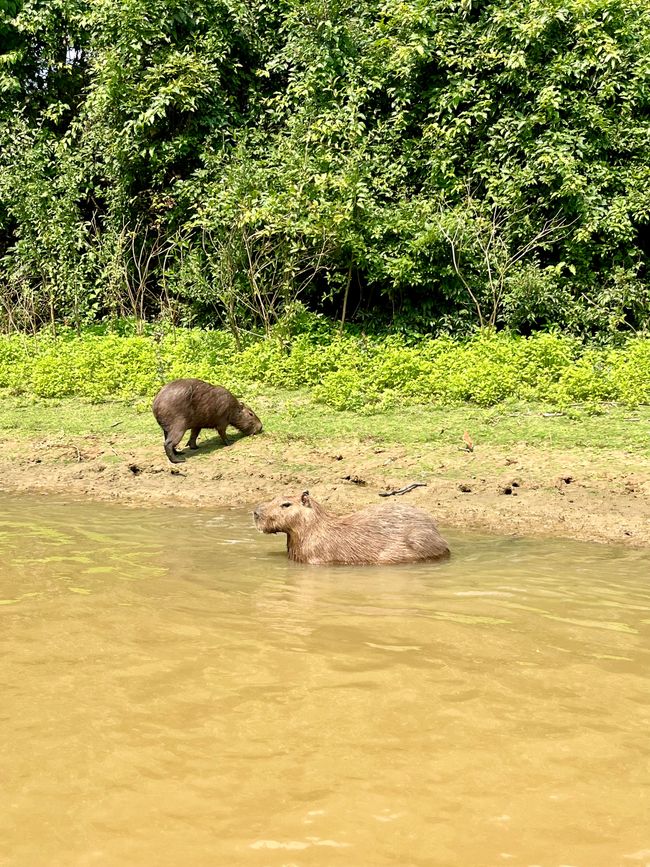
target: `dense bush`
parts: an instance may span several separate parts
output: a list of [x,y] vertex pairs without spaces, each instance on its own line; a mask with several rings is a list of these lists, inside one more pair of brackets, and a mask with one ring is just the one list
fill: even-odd
[[[150,319],[164,309],[174,322],[228,326],[242,344],[248,329],[270,331],[278,315],[299,295],[311,308],[349,319],[399,319],[425,330],[457,333],[478,322],[528,332],[554,325],[574,334],[610,333],[650,323],[650,171],[647,154],[650,137],[650,7],[647,0],[367,0],[250,0],[246,4],[215,0],[118,0],[0,0],[0,329],[31,329],[53,320],[80,326],[106,316],[127,314]],[[354,376],[348,369],[336,374],[341,387]]]
[[337,334],[324,344],[315,333],[303,333],[290,340],[280,334],[264,340],[253,340],[239,350],[231,333],[181,329],[145,335],[87,334],[80,336],[72,332],[59,336],[0,335],[0,387],[47,397],[79,395],[93,400],[151,398],[163,382],[179,377],[198,376],[242,393],[251,388],[310,389],[315,400],[335,408],[371,412],[402,403],[446,405],[463,402],[489,406],[508,399],[537,400],[561,406],[576,402],[616,401],[627,405],[650,404],[650,340],[634,338],[617,348],[586,348],[575,338],[545,332],[525,338],[504,333],[482,332],[467,340],[382,338]]

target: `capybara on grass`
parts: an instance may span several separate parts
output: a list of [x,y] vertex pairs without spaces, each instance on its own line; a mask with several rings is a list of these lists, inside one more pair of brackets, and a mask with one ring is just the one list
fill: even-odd
[[320,565],[329,564],[352,565],[395,564],[439,559],[449,555],[448,544],[440,535],[431,517],[424,511],[412,506],[397,504],[371,505],[357,512],[341,516],[329,512],[306,492],[298,496],[279,496],[267,503],[258,505],[253,513],[256,526],[263,533],[286,533],[289,559],[304,563]]
[[153,413],[164,434],[164,449],[171,463],[179,463],[177,447],[187,430],[192,430],[188,443],[189,449],[197,449],[197,438],[202,428],[215,428],[225,445],[230,445],[226,435],[227,426],[231,425],[243,433],[249,435],[259,433],[262,429],[262,423],[255,413],[226,389],[220,386],[215,386],[198,379],[178,379],[167,384],[158,392],[153,403]]

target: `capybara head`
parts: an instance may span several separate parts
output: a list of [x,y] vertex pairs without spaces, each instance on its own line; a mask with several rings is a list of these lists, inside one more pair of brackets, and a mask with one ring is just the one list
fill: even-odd
[[270,534],[295,532],[304,529],[316,520],[321,510],[319,505],[310,499],[309,492],[305,491],[300,496],[284,495],[277,496],[267,503],[258,505],[253,512],[255,524],[259,531]]
[[253,435],[261,432],[263,428],[262,423],[256,414],[247,406],[240,402],[237,408],[230,419],[230,424],[235,427],[243,433],[247,435]]

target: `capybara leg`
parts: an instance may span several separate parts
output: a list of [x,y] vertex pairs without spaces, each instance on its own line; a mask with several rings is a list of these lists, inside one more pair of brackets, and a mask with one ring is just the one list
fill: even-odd
[[188,441],[188,447],[193,450],[198,449],[197,440],[198,435],[200,434],[201,428],[192,428],[190,437]]
[[185,428],[172,428],[167,434],[164,444],[165,451],[170,462],[175,463],[181,462],[177,456],[179,453],[176,448],[182,439],[185,433]]
[[176,455],[179,453],[174,449],[173,449],[169,443],[165,442],[165,446],[164,446],[166,454],[170,462],[175,463],[179,463],[184,461]]
[[221,439],[226,446],[230,446],[230,440],[227,438],[226,433],[226,429],[225,427],[223,428],[218,428],[218,433]]

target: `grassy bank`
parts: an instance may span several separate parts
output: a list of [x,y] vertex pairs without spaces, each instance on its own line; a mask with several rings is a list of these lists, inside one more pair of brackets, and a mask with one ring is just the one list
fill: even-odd
[[[418,406],[394,407],[373,415],[337,410],[315,404],[307,391],[287,391],[257,386],[249,389],[247,398],[264,421],[266,431],[275,439],[314,442],[325,440],[366,440],[379,443],[432,444],[453,449],[464,449],[463,433],[468,431],[479,451],[486,447],[502,447],[518,444],[556,448],[614,450],[650,456],[650,407],[629,408],[602,406],[598,409],[575,406],[561,411],[542,404],[510,402],[487,408],[466,405],[442,408]],[[78,437],[91,434],[109,438],[116,433],[129,438],[133,446],[158,445],[160,433],[147,404],[142,401],[110,401],[98,403],[81,398],[46,399],[25,395],[12,395],[6,389],[0,392],[1,427],[5,436],[25,441],[43,436]]]
[[526,338],[505,333],[481,332],[463,340],[398,336],[370,337],[335,332],[326,321],[314,316],[306,320],[300,333],[279,332],[264,340],[251,340],[238,348],[229,332],[182,329],[153,331],[141,336],[110,333],[16,335],[0,336],[0,385],[13,393],[55,398],[81,397],[96,401],[115,399],[148,401],[164,381],[190,375],[223,384],[241,394],[272,395],[277,389],[290,392],[307,389],[312,401],[327,408],[371,414],[409,406],[445,407],[465,405],[492,407],[511,401],[540,403],[565,410],[577,402],[594,407],[610,401],[630,408],[650,404],[650,339],[636,337],[617,347],[586,347],[576,339],[557,334],[542,333]]

